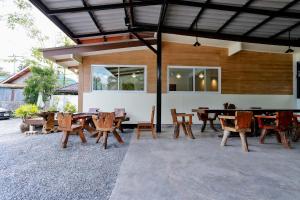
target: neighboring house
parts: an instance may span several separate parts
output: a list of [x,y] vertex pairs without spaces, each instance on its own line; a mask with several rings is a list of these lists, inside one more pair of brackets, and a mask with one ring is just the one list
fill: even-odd
[[2,107],[13,110],[20,106],[20,105],[24,103],[23,88],[24,90],[25,84],[25,80],[31,76],[30,68],[29,67],[25,67],[25,68],[15,74],[0,82],[0,107]]
[[[23,93],[25,85],[25,81],[31,76],[31,72],[29,67],[27,67],[22,70],[11,76],[1,82],[0,83],[0,107],[3,107],[8,109],[13,110],[20,106],[20,105],[24,103],[24,97]],[[72,82],[72,84],[66,86],[58,89],[55,93],[55,96],[58,96],[63,106],[65,102],[69,101],[74,104],[77,105],[78,97],[77,98],[78,90],[78,83],[74,83],[73,84],[74,80],[69,80],[68,78],[68,82]]]
[[64,105],[68,102],[69,102],[76,106],[78,110],[78,83],[74,83],[76,84],[71,84],[64,87],[60,88],[56,90],[55,95],[52,96],[52,101],[56,98],[58,101],[58,106],[57,104],[58,110],[63,110]]

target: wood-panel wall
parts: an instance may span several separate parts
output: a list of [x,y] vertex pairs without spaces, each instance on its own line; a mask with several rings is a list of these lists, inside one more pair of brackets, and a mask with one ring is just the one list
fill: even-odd
[[[293,81],[292,54],[265,53],[261,52],[243,51],[229,57],[227,48],[208,47],[206,46],[194,47],[191,45],[167,42],[163,42],[162,73],[162,90],[165,94],[167,90],[167,65],[194,66],[221,66],[221,92],[224,94],[268,94],[291,95],[293,91]],[[82,108],[82,92],[89,92],[91,88],[91,64],[118,64],[147,65],[147,91],[153,94],[156,90],[156,56],[151,50],[138,50],[134,51],[122,52],[83,57],[83,65],[79,71],[79,79],[80,83],[79,94],[79,107]]]

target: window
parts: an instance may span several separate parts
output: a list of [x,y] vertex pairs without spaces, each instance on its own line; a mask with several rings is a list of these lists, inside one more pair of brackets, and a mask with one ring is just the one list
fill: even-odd
[[168,76],[169,91],[180,91],[213,92],[219,92],[220,90],[220,68],[218,67],[169,67]]
[[103,66],[92,66],[92,89],[95,90],[110,90],[131,91],[145,91],[145,67],[143,66],[106,66],[101,65]]

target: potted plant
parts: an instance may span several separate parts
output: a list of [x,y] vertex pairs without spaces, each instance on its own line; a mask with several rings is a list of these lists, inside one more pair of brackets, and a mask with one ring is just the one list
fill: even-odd
[[74,113],[77,112],[76,106],[69,102],[68,101],[64,107],[64,112],[70,113]]
[[25,119],[30,118],[34,116],[39,112],[38,107],[34,104],[25,104],[23,105],[22,105],[18,108],[15,111],[14,115],[22,119],[22,124],[21,122],[20,129],[23,134],[24,132],[29,130],[29,125],[25,123]]

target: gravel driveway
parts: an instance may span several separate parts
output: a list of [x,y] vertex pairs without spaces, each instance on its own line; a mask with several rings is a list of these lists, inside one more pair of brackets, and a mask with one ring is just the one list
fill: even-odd
[[57,133],[45,135],[35,135],[25,136],[19,132],[19,128],[20,120],[16,119],[9,120],[0,120],[0,200],[12,199],[33,200],[52,199],[108,199],[115,184],[121,163],[127,151],[131,134],[127,133],[121,135],[126,144],[120,146],[113,137],[109,137],[108,149],[104,150],[100,144],[95,144],[95,139],[89,137],[88,133],[85,134],[88,141],[86,144],[81,144],[78,136],[70,136],[67,149],[62,149],[60,146],[61,133]]

